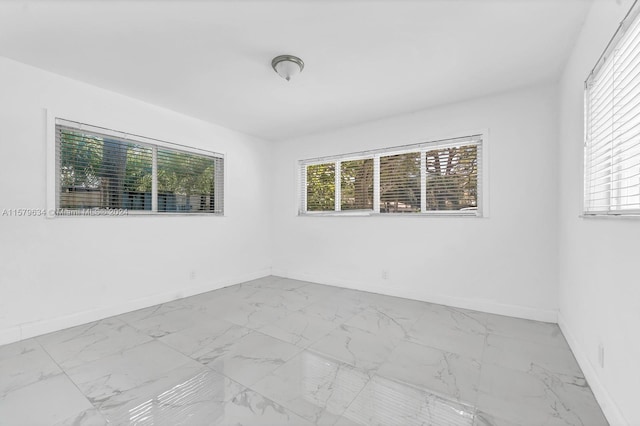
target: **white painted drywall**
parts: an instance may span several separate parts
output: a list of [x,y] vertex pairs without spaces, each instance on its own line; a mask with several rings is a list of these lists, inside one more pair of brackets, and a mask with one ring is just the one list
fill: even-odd
[[[637,406],[640,396],[639,384],[640,376],[640,220],[618,219],[581,219],[583,188],[583,83],[632,3],[630,0],[594,2],[577,43],[564,71],[560,87],[560,178],[559,207],[560,246],[559,291],[560,323],[600,404],[612,425],[640,425],[640,412]],[[604,368],[598,365],[598,344],[603,344],[605,349]]]
[[[274,252],[273,271],[278,275],[521,317],[551,321],[556,321],[557,279],[556,211],[557,129],[557,101],[555,84],[547,84],[364,124],[335,131],[275,143],[273,163],[275,189],[273,211]],[[490,218],[397,217],[298,217],[297,160],[413,143],[484,130],[489,130]],[[388,271],[388,279],[383,279],[382,270]]]
[[[264,208],[270,201],[270,143],[88,85],[5,59],[0,58],[0,214],[5,209],[46,208],[46,108],[65,118],[145,136],[226,153],[227,171],[225,209],[226,217],[187,217],[57,218],[0,216],[0,344],[139,308],[269,274],[271,266],[269,220]],[[122,64],[122,72],[126,72],[126,64]]]

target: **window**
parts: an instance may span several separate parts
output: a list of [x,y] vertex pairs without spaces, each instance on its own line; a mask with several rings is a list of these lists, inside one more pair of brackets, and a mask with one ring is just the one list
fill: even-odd
[[57,119],[55,127],[56,135],[56,215],[76,215],[78,211],[125,211],[129,214],[158,213],[198,213],[221,214],[223,210],[223,173],[224,161],[222,155],[131,135],[127,135],[105,129]]
[[215,177],[216,163],[220,162],[217,168],[221,168],[221,160],[214,157],[163,148],[157,150],[157,160],[158,212],[216,212],[215,203]]
[[593,70],[585,82],[585,147],[584,166],[585,176],[584,207],[585,215],[640,215],[640,22],[637,18],[639,7],[634,7],[627,16]]
[[355,160],[341,162],[341,210],[365,210],[373,208],[373,179],[374,163],[372,158],[367,159]]
[[421,152],[412,152],[410,153],[385,156],[380,156],[380,213],[403,213],[420,212],[421,208]]
[[322,211],[333,210],[335,207],[335,163],[327,163],[325,164],[317,164],[308,166],[306,175],[308,184],[307,189],[307,209],[310,211]]
[[300,161],[301,198],[300,203],[300,214],[445,214],[480,216],[480,176],[482,136],[472,136],[380,150]]

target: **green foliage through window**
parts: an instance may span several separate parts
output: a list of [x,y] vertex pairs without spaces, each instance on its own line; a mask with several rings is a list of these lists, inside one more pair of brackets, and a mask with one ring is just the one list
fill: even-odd
[[[173,212],[190,213],[199,212],[222,213],[223,158],[138,143],[130,140],[111,137],[88,131],[56,125],[56,145],[57,155],[58,181],[57,207],[63,209],[118,209],[152,211],[155,197],[158,212]],[[153,194],[154,164],[154,154],[157,159],[157,193]]]
[[[479,163],[482,141],[480,137],[463,138],[467,143],[454,144],[451,140],[443,141],[439,148],[437,144],[416,146],[415,151],[404,148],[406,152],[394,153],[392,149],[379,151],[378,155],[370,154],[371,158],[351,158],[347,155],[332,161],[318,164],[302,165],[302,170],[306,175],[306,212],[324,212],[356,210],[365,210],[382,213],[405,213],[454,212],[477,215],[479,204]],[[379,192],[375,194],[374,183],[377,177]],[[340,188],[335,188],[337,172]],[[373,206],[377,194],[380,205]],[[340,206],[336,210],[336,198]]]
[[420,152],[380,157],[380,213],[401,213],[420,212],[421,204],[421,195]]
[[477,167],[477,146],[471,145],[470,146],[456,147],[430,151],[426,152],[426,211],[441,211],[477,208],[477,188],[478,184]]
[[159,198],[158,211],[192,211],[213,210],[214,194],[214,178],[215,158],[184,152],[172,150],[158,149],[158,194]]
[[152,148],[129,142],[110,139],[70,130],[60,130],[60,141],[58,145],[60,162],[59,161],[60,192],[59,207],[66,209],[110,209],[151,210]]
[[325,164],[310,165],[306,167],[307,195],[307,211],[330,211],[335,209],[335,163],[327,163]]
[[355,160],[341,162],[341,210],[353,210],[372,209],[373,203],[373,158],[369,159]]

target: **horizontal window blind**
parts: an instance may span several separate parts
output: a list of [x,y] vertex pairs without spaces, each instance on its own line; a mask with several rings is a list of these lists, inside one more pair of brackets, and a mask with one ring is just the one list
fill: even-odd
[[174,150],[158,149],[157,154],[158,209],[159,212],[181,212],[190,213],[207,212],[211,213],[216,212],[215,193],[216,168],[221,166],[222,160],[216,158]]
[[309,165],[306,170],[306,207],[308,211],[327,211],[334,210],[335,206],[335,163]]
[[481,215],[480,203],[482,143],[482,137],[477,135],[466,137],[343,155],[305,160],[300,161],[301,203],[300,214],[326,212],[349,214],[349,210],[385,214],[434,214]]
[[421,208],[421,157],[420,152],[409,153],[380,157],[380,213],[401,213],[420,212]]
[[640,214],[640,20],[638,20],[638,8],[635,3],[585,83],[585,181],[584,210],[587,215],[607,215]]
[[457,147],[451,147],[427,151],[425,155],[426,171],[426,193],[425,208],[429,211],[452,211],[477,208],[478,192],[478,145],[468,145]]
[[130,139],[124,134],[109,130],[63,120],[56,120],[56,207],[59,215],[75,210],[125,210],[131,213],[223,213],[223,194],[224,158],[218,154],[207,154],[171,148],[169,143],[162,142],[162,146],[155,144],[153,139],[143,142],[144,138],[137,136]]
[[150,147],[86,132],[82,132],[58,125],[56,132],[57,144],[57,153],[59,160],[58,209],[109,209],[152,210],[151,186],[153,155]]
[[374,178],[373,180],[374,165],[373,158],[364,159],[345,161],[341,161],[341,170],[340,174],[341,178],[341,210],[368,210],[373,208],[373,188]]

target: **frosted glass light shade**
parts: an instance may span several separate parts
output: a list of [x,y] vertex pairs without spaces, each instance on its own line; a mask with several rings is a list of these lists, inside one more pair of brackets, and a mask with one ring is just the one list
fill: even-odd
[[272,59],[272,66],[276,73],[289,82],[292,77],[298,74],[303,70],[304,66],[304,62],[300,58],[290,55],[281,55]]

